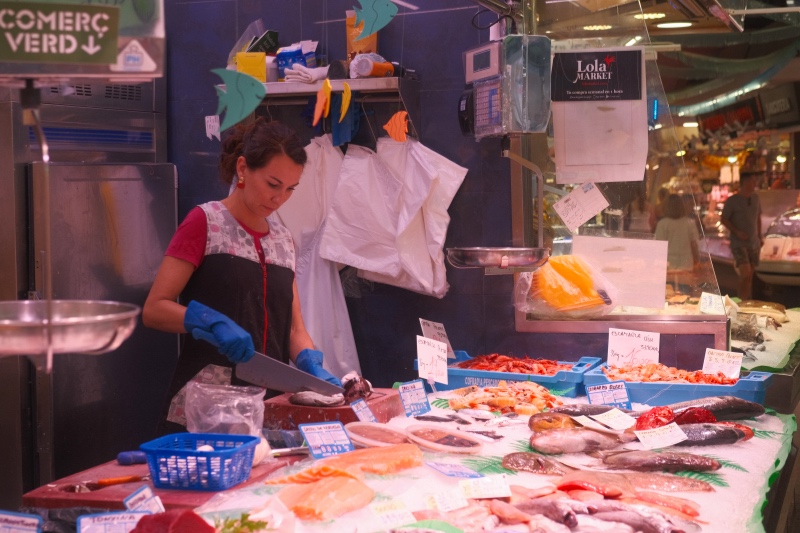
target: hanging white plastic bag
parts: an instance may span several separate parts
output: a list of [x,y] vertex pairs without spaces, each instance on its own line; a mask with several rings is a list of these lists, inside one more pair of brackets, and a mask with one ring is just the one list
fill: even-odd
[[185,406],[188,432],[195,433],[244,434],[246,435],[261,436],[263,427],[265,390],[259,387],[249,386],[218,385],[192,381],[187,384],[186,402]]

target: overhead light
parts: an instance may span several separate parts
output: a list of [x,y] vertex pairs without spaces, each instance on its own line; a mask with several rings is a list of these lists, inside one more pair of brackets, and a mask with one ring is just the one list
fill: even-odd
[[697,127],[700,125],[696,122],[684,122],[682,126],[686,128],[690,128]]
[[583,29],[587,31],[602,31],[612,29],[613,26],[609,25],[591,25],[587,26],[584,26]]
[[676,156],[678,157],[682,157],[687,154],[686,153],[684,150],[679,150],[681,151],[676,152]]
[[776,161],[781,164],[785,163],[787,161],[787,157],[786,156],[782,154],[778,154],[776,157]]
[[625,46],[632,46],[638,43],[638,42],[642,40],[642,37],[640,36],[635,36],[626,43],[625,42]]
[[732,165],[738,162],[738,157],[734,154],[731,151],[731,154],[727,157],[727,161]]
[[661,129],[663,127],[662,124],[658,123],[660,124],[656,124],[654,127],[655,130]]
[[692,26],[692,22],[667,22],[665,23],[661,23],[657,24],[657,27],[663,29],[671,29],[684,28]]
[[634,18],[640,20],[651,20],[660,19],[666,17],[666,13],[640,13],[634,15]]

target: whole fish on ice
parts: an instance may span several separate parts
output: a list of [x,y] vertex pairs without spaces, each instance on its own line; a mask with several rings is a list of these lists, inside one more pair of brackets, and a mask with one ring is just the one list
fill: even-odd
[[658,452],[646,450],[628,451],[595,452],[591,455],[600,457],[604,464],[612,468],[642,471],[707,471],[716,470],[721,467],[720,462],[704,456],[689,453],[668,451]]
[[566,429],[555,429],[533,434],[530,438],[530,445],[533,450],[541,453],[552,454],[587,452],[612,449],[617,447],[622,443],[617,437],[584,428],[570,428]]
[[687,439],[674,445],[678,446],[703,446],[733,444],[741,440],[746,440],[749,435],[737,427],[723,424],[704,423],[699,424],[688,424],[680,426],[681,430],[686,434]]
[[[704,408],[712,412],[718,421],[745,419],[760,416],[766,412],[762,405],[733,396],[711,396],[668,405],[676,415],[692,407]],[[549,410],[548,413],[560,413],[572,416],[592,416],[610,411],[613,406],[594,404],[573,404],[557,406]],[[637,417],[647,411],[634,411],[619,409],[631,416]]]

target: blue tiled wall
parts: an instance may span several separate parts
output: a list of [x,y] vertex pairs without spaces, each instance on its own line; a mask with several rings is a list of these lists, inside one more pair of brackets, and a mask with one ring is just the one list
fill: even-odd
[[[170,160],[179,167],[181,218],[195,204],[224,196],[226,189],[217,179],[216,166],[219,143],[204,136],[204,116],[216,114],[217,99],[212,85],[219,81],[208,71],[224,66],[228,52],[248,24],[260,17],[268,28],[279,31],[281,45],[304,39],[319,40],[322,53],[332,60],[345,58],[345,11],[357,3],[349,0],[167,0],[168,71]],[[451,221],[445,246],[509,246],[511,242],[509,163],[499,157],[499,140],[476,141],[461,135],[456,116],[457,101],[464,87],[462,52],[488,41],[488,30],[477,30],[470,22],[480,9],[468,0],[408,0],[421,8],[415,12],[400,6],[399,15],[379,33],[379,53],[417,71],[420,77],[420,124],[415,124],[423,144],[470,170],[449,209]],[[454,347],[473,354],[500,352],[575,359],[592,353],[550,353],[553,339],[547,335],[518,334],[514,330],[511,276],[484,276],[480,270],[456,270],[448,265],[449,293],[441,300],[386,285],[361,286],[361,297],[347,299],[364,375],[379,386],[414,378],[415,336],[420,333],[419,317],[443,323]],[[486,25],[492,17],[486,13],[477,17],[478,24]]]

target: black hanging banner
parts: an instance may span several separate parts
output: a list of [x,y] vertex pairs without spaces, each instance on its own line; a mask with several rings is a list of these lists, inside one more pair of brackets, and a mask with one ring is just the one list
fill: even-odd
[[610,100],[640,100],[642,96],[642,69],[641,50],[592,50],[594,51],[556,53],[553,62],[551,82],[551,101],[568,102]]

